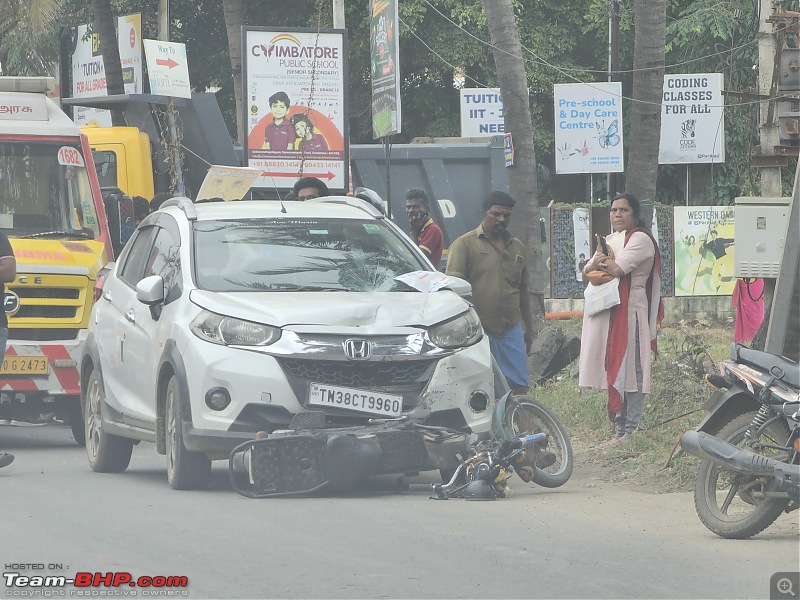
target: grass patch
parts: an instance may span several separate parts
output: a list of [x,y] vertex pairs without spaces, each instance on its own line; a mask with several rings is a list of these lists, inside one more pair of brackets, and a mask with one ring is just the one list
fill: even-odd
[[613,429],[606,412],[607,394],[601,390],[579,390],[577,377],[571,376],[566,369],[554,379],[530,392],[555,412],[568,431],[579,460],[588,461],[599,470],[599,477],[614,481],[627,480],[644,485],[655,491],[690,490],[699,460],[694,457],[681,454],[666,465],[675,445],[683,432],[696,426],[705,414],[704,404],[712,392],[702,379],[706,373],[717,372],[720,360],[727,358],[733,335],[731,328],[723,325],[694,323],[665,327],[659,331],[659,357],[653,363],[651,374],[651,390],[647,397],[642,428],[630,445],[598,454],[591,449],[612,435]]

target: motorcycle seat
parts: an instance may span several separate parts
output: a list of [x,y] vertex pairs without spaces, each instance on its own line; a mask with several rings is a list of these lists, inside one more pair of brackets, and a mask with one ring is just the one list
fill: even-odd
[[796,388],[800,386],[800,365],[797,363],[785,357],[770,353],[752,349],[741,346],[736,347],[736,359],[767,372],[771,374],[774,367],[778,367],[783,371],[784,375],[780,380],[789,385]]

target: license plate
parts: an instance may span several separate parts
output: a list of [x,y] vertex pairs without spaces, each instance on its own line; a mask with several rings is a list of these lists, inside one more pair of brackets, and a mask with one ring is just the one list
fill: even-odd
[[49,364],[46,356],[37,355],[35,356],[8,356],[4,358],[0,374],[11,375],[47,375],[49,372]]
[[403,397],[401,395],[387,394],[363,390],[311,383],[308,403],[312,405],[339,408],[365,412],[376,415],[394,417],[400,416],[402,412]]

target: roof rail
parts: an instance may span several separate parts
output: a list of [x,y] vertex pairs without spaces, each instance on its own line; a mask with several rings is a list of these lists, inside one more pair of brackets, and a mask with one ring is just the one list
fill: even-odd
[[176,206],[184,212],[188,220],[194,221],[198,218],[193,201],[187,197],[174,197],[167,200],[161,204],[160,208],[164,208],[172,206]]
[[18,77],[4,76],[0,78],[0,92],[19,92],[38,93],[55,92],[55,78],[51,77]]
[[384,215],[370,203],[360,198],[347,196],[323,196],[307,200],[304,202],[315,202],[339,204],[346,205],[363,210],[373,217],[379,219],[384,218]]

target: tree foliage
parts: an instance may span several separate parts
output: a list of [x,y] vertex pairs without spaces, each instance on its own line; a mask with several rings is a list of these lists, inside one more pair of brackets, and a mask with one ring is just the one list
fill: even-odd
[[[399,7],[403,114],[402,133],[394,141],[407,142],[417,136],[458,136],[460,127],[458,90],[454,85],[455,68],[463,69],[466,87],[498,86],[498,82],[482,0],[401,0]],[[537,161],[552,170],[554,162],[553,84],[606,80],[608,20],[610,0],[566,0],[557,3],[540,0],[513,0],[526,66]],[[741,91],[755,86],[757,0],[667,0],[666,73],[724,72],[726,90]],[[52,74],[59,41],[71,26],[93,22],[91,0],[0,0],[0,62],[4,74],[33,75]],[[223,0],[170,0],[172,41],[186,42],[190,76],[194,89],[215,88],[232,136],[236,137],[234,92],[223,12]],[[750,148],[757,142],[757,107],[752,99],[728,96],[725,110],[726,163],[694,167],[693,202],[727,204],[735,195],[759,193],[758,171],[749,167]],[[373,143],[370,123],[369,20],[367,0],[345,3],[349,51],[350,134],[352,143]],[[331,0],[296,0],[289,5],[279,0],[244,0],[245,23],[249,26],[332,28]],[[632,96],[633,34],[633,0],[619,0],[621,76],[624,96]],[[685,169],[667,165],[659,167],[658,200],[682,204]],[[111,1],[116,15],[142,11],[145,37],[156,39],[158,0]],[[787,186],[791,186],[791,170],[784,170]],[[630,109],[625,103],[626,128]]]

